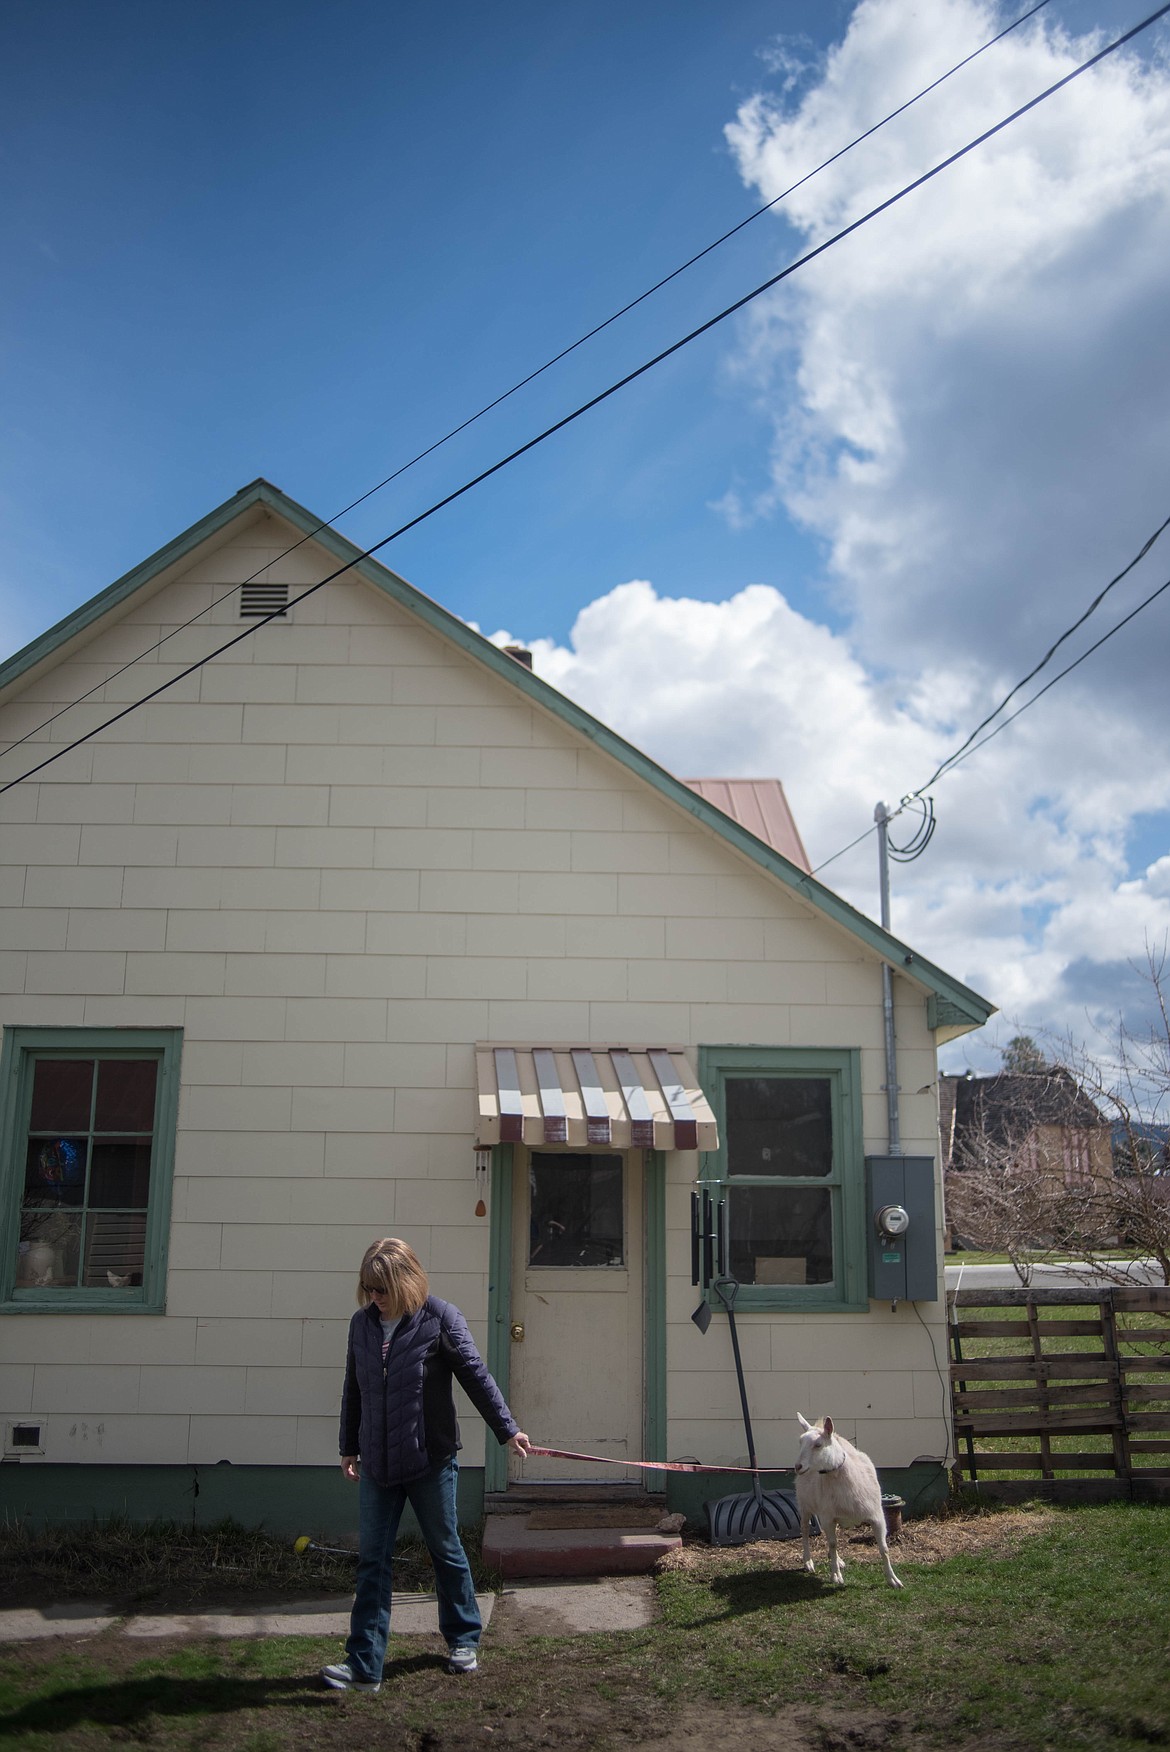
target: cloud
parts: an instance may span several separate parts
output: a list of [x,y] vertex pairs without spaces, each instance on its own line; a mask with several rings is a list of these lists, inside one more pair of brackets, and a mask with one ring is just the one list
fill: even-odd
[[[971,661],[1011,677],[1128,558],[1166,514],[1170,406],[1162,392],[1170,359],[1164,267],[1170,248],[1170,108],[1166,68],[1122,52],[1081,78],[797,276],[753,316],[744,345],[760,400],[773,412],[775,436],[767,480],[790,515],[830,543],[830,583],[871,663],[930,665],[958,643]],[[901,99],[995,33],[995,12],[976,0],[945,0],[913,14],[894,0],[863,0],[819,81],[793,108],[765,95],[748,100],[726,132],[743,178],[768,200]],[[1007,38],[914,109],[799,190],[781,209],[808,244],[821,241],[1073,68],[1101,39],[1072,42],[1040,20]],[[1155,673],[1148,640],[1129,633],[1095,663],[1094,678]],[[1127,607],[1170,571],[1165,562],[1159,578],[1148,564],[1123,595]]]
[[[680,774],[772,774],[782,777],[815,865],[864,832],[879,798],[893,801],[918,787],[1074,619],[1170,511],[1165,263],[1170,257],[1170,73],[1157,56],[1123,52],[1080,79],[778,289],[743,321],[729,377],[771,417],[773,438],[754,481],[740,473],[711,511],[736,527],[781,514],[823,539],[829,565],[797,609],[766,580],[720,603],[671,599],[668,581],[622,583],[583,609],[566,647],[531,639],[538,671]],[[1135,1003],[1129,964],[1170,928],[1170,859],[1133,875],[1125,856],[1137,815],[1170,821],[1170,692],[1164,685],[1170,593],[936,786],[938,829],[924,858],[894,869],[894,929],[1002,1007],[993,1039],[1046,1027],[1081,1034]],[[981,0],[943,0],[912,10],[897,0],[861,0],[842,40],[798,91],[787,58],[775,59],[778,89],[745,100],[726,133],[742,178],[766,201],[997,31],[997,13]],[[1106,39],[1070,37],[1044,17],[1024,27],[782,205],[794,254],[840,228],[1072,69]],[[1170,575],[1169,533],[1042,674],[1045,681]],[[822,877],[876,916],[876,853],[872,835]],[[987,1044],[953,1048],[951,1059],[990,1062]],[[816,589],[840,632],[818,622]]]

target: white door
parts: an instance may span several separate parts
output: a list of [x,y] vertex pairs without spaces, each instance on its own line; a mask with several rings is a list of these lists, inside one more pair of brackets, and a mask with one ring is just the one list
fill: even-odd
[[[643,1458],[643,1280],[642,1159],[640,1153],[516,1149],[513,1198],[513,1280],[509,1399],[513,1412],[534,1443],[619,1460]],[[641,1476],[621,1466],[531,1458],[521,1462],[509,1460],[510,1479],[624,1481]]]

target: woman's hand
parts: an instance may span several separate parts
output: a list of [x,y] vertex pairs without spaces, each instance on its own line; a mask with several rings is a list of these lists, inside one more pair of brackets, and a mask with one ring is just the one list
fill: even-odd
[[528,1454],[532,1448],[527,1434],[522,1431],[517,1431],[508,1441],[506,1445],[508,1450],[515,1455],[522,1457]]
[[355,1454],[341,1457],[341,1469],[344,1477],[350,1481],[358,1482],[360,1475],[359,1457]]

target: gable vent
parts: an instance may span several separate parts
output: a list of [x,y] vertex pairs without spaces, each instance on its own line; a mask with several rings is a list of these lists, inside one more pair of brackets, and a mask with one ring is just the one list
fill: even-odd
[[240,618],[257,618],[272,614],[283,616],[288,613],[289,583],[269,582],[251,582],[242,584],[240,594]]

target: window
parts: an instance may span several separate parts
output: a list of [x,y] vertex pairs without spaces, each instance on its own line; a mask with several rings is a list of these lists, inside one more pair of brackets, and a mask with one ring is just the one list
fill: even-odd
[[864,1218],[864,1161],[861,1125],[859,1054],[851,1050],[780,1048],[710,1047],[700,1049],[700,1079],[719,1120],[720,1150],[704,1155],[702,1173],[715,1198],[726,1200],[729,1270],[741,1285],[739,1306],[860,1309],[867,1308]]
[[575,1152],[571,1154],[533,1153],[530,1160],[530,1227],[528,1264],[534,1267],[620,1266],[624,1264],[624,1193],[622,1156]]
[[7,1309],[162,1310],[165,1298],[165,1258],[177,1109],[180,1031],[6,1028],[0,1072],[0,1294]]

